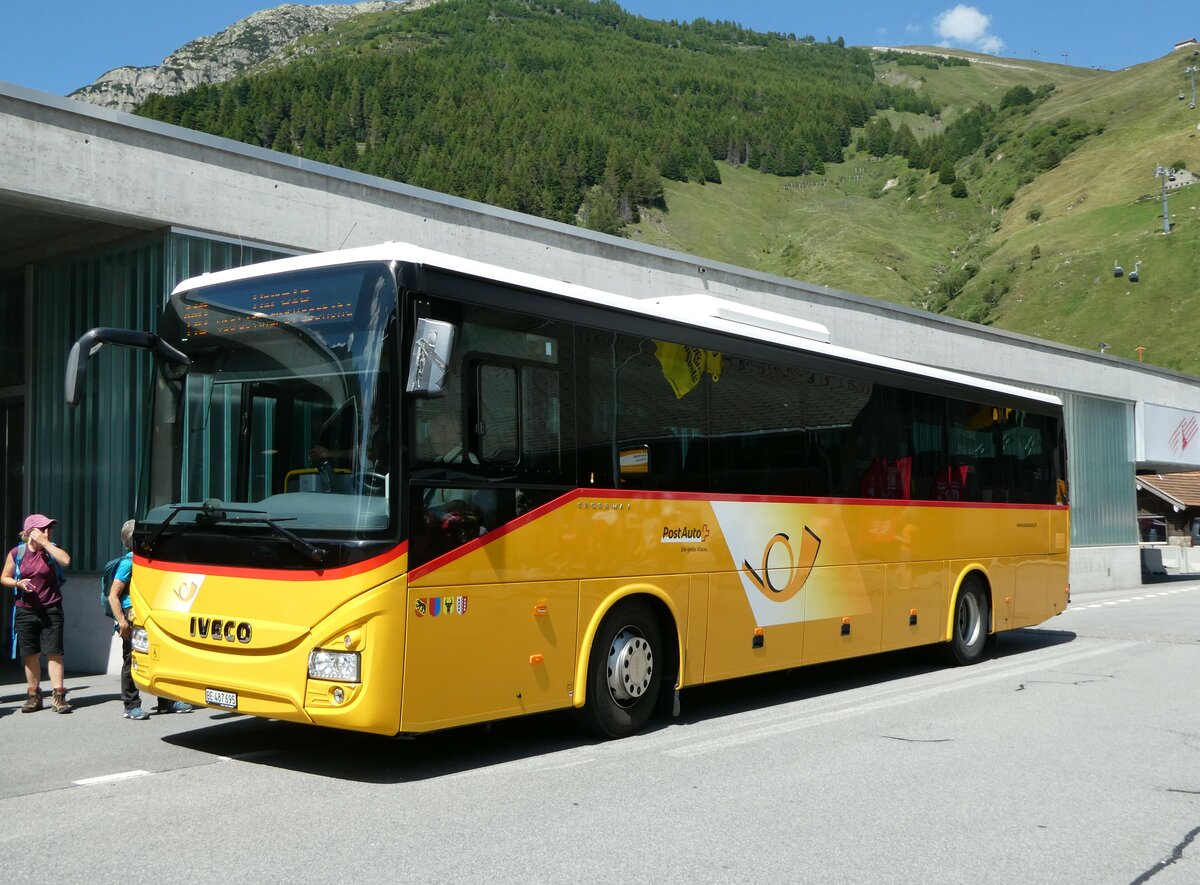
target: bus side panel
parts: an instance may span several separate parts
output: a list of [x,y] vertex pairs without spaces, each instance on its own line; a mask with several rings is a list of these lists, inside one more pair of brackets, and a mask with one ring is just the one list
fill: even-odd
[[998,610],[1004,612],[1007,608],[1007,600],[1011,598],[1014,614],[1019,611],[1020,601],[1023,597],[1031,593],[1044,601],[1045,595],[1043,588],[1027,585],[1021,574],[1021,565],[1029,561],[1029,556],[1010,556],[995,558],[988,563],[988,574],[991,586],[992,612],[992,621],[988,628],[994,630],[998,628],[994,614]]
[[935,643],[942,640],[949,598],[946,563],[943,561],[888,564],[885,569],[885,597],[881,647],[884,651]]
[[708,631],[705,645],[704,672],[705,682],[759,673],[799,665],[802,658],[804,638],[804,626],[801,613],[797,622],[763,626],[761,647],[755,647],[755,629],[759,626],[748,602],[743,576],[733,572],[711,574],[709,581]]
[[576,657],[579,585],[574,580],[531,583],[473,584],[409,587],[407,605],[407,643],[404,656],[404,690],[400,731],[418,732],[571,706]]
[[885,594],[885,568],[882,564],[816,569],[806,589],[808,595],[804,636],[803,663],[809,664],[880,652]]
[[1028,558],[1019,565],[1016,580],[1017,585],[1013,623],[1013,627],[1037,625],[1066,609],[1066,590],[1068,579],[1068,557],[1064,554]]
[[689,613],[686,636],[682,685],[694,685],[704,682],[708,629],[710,613],[710,576],[705,574],[691,576],[688,609]]

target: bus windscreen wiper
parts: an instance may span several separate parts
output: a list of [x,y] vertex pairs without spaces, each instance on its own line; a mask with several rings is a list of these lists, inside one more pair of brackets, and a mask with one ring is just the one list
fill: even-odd
[[[229,509],[224,507],[218,498],[208,498],[201,505],[178,504],[170,505],[170,512],[146,543],[143,548],[146,553],[151,553],[160,537],[178,514],[185,512],[197,512],[196,523],[210,523],[224,519]],[[252,510],[235,510],[232,512],[240,512],[258,514],[264,511]]]
[[312,544],[293,532],[278,524],[282,521],[295,519],[295,517],[270,517],[261,511],[230,511],[246,513],[263,513],[263,515],[257,515],[237,517],[213,518],[212,522],[221,522],[229,524],[263,524],[268,526],[278,534],[289,542],[293,549],[314,563],[319,564],[324,562],[328,554],[326,549]]
[[[181,512],[197,512],[196,523],[211,525],[220,522],[234,524],[265,524],[290,543],[293,549],[315,563],[323,563],[329,553],[325,548],[317,547],[277,523],[281,521],[294,519],[294,517],[269,517],[266,511],[244,508],[231,508],[223,505],[219,499],[211,498],[198,505],[172,504],[170,513],[143,547],[147,553],[152,552],[157,541],[174,518]],[[230,513],[243,515],[230,517]]]

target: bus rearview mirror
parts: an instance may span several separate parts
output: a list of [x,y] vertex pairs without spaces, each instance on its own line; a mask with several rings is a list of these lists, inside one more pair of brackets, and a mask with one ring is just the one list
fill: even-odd
[[421,317],[417,321],[410,357],[406,392],[432,397],[443,395],[455,333],[455,326],[448,322]]

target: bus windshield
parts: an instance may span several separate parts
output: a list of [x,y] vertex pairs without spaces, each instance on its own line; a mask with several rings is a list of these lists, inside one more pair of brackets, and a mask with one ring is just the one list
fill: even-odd
[[149,512],[141,522],[153,533],[156,525],[273,530],[277,533],[369,540],[393,531],[391,443],[396,283],[389,265],[347,265],[176,292],[165,311],[162,334],[191,358],[192,364],[182,379],[161,378],[157,394],[151,456]]

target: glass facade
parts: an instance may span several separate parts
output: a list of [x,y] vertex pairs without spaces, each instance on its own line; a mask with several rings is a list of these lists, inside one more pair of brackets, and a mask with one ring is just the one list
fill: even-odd
[[138,486],[148,435],[152,361],[146,352],[111,346],[90,361],[80,406],[71,409],[64,402],[65,365],[71,345],[87,329],[104,326],[154,331],[169,290],[186,277],[282,256],[278,253],[175,232],[163,232],[35,267],[33,279],[29,372],[25,388],[25,413],[30,439],[27,461],[29,492],[28,508],[59,519],[58,539],[71,553],[75,571],[100,571],[104,562],[120,552],[119,528],[135,511],[135,502],[146,492]]
[[1071,546],[1125,545],[1137,543],[1135,471],[1133,438],[1134,420],[1132,404],[1066,393],[1065,398],[1071,501]]

